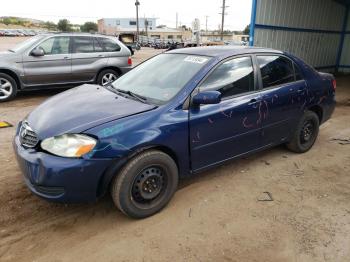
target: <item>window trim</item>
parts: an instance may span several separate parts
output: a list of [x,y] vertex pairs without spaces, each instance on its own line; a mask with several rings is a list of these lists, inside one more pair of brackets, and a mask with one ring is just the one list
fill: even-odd
[[222,60],[212,68],[198,84],[191,94],[191,98],[193,93],[196,90],[196,94],[200,92],[201,92],[200,86],[216,69],[224,63],[231,60],[244,57],[248,57],[251,58],[252,66],[254,74],[254,90],[252,91],[242,93],[222,98],[222,101],[224,101],[251,94],[256,93],[261,91],[259,88],[256,68],[252,54],[243,54],[239,55],[236,55],[228,57],[223,60]]
[[[297,63],[293,61],[292,61],[293,63],[293,65],[295,78],[296,83],[298,81],[305,80],[304,74],[302,70],[301,70],[299,65],[297,65]],[[296,78],[296,68],[297,68],[300,74],[300,77],[303,79],[297,80]]]
[[52,38],[65,37],[69,38],[69,40],[68,53],[56,54],[45,54],[44,57],[46,56],[63,55],[68,55],[72,54],[72,36],[56,35],[55,36],[51,36],[43,39],[43,40],[36,44],[34,48],[27,48],[31,50],[26,54],[29,56],[31,56],[32,51],[39,47],[42,43]]
[[[303,73],[302,76],[301,74],[302,78],[301,80],[296,80],[296,75],[295,66],[297,66],[297,65],[292,59],[287,56],[283,54],[275,53],[254,53],[255,61],[258,72],[259,81],[259,87],[260,91],[265,90],[274,89],[282,86],[289,85],[295,83],[302,82],[300,81],[305,81]],[[262,78],[260,66],[258,61],[258,57],[260,56],[279,56],[284,58],[288,60],[292,63],[294,77],[294,81],[289,82],[287,83],[276,85],[271,86],[266,88],[263,87],[263,83]],[[302,72],[298,66],[299,71],[302,73]]]

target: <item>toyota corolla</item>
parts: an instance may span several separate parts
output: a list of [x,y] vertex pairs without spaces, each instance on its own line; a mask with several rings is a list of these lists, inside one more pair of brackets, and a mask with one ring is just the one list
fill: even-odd
[[14,145],[19,165],[23,171],[26,184],[33,193],[48,200],[64,203],[94,201],[110,191],[115,204],[122,212],[132,217],[141,218],[152,215],[159,211],[169,202],[176,190],[179,178],[211,168],[233,159],[284,143],[293,152],[304,153],[312,147],[316,140],[320,125],[330,118],[334,110],[336,81],[332,75],[318,72],[296,57],[286,53],[269,49],[241,47],[204,47],[173,50],[157,56],[143,63],[108,86],[83,85],[50,98],[38,107],[19,124],[14,141]]

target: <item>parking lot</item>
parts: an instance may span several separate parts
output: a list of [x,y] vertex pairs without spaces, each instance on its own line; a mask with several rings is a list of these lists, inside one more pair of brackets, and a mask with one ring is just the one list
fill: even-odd
[[[96,203],[80,205],[65,205],[49,203],[31,194],[24,183],[13,152],[12,143],[16,124],[44,100],[63,90],[39,91],[22,93],[13,101],[0,104],[0,120],[9,122],[15,126],[0,130],[0,261],[97,261],[101,260],[112,261],[348,261],[350,254],[350,144],[340,142],[350,138],[350,76],[338,76],[337,81],[337,107],[332,119],[322,126],[315,146],[306,154],[295,154],[288,151],[282,146],[242,159],[233,161],[223,166],[182,181],[174,198],[161,213],[143,220],[133,220],[118,212],[108,195]],[[146,48],[134,54],[134,65],[162,51]],[[0,51],[5,50],[23,38],[1,38]],[[262,192],[270,192],[273,201],[260,201],[265,196]]]

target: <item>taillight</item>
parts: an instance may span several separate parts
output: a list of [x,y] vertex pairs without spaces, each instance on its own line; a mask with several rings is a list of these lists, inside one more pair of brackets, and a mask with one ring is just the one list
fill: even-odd
[[128,57],[128,65],[132,66],[130,65],[132,65],[132,61],[131,57]]
[[335,92],[337,86],[336,81],[337,80],[333,79],[332,84],[332,85]]

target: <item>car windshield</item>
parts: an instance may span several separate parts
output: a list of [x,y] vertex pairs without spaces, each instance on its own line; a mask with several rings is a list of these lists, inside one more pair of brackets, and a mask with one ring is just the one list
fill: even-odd
[[42,35],[39,35],[32,37],[23,42],[20,43],[13,47],[14,48],[9,49],[9,51],[14,52],[20,52],[25,50],[31,46],[35,43],[44,38],[44,36]]
[[157,104],[163,104],[172,99],[210,59],[209,57],[184,54],[162,54],[152,58],[138,66],[112,83],[114,89],[135,94],[144,98],[149,102]]

